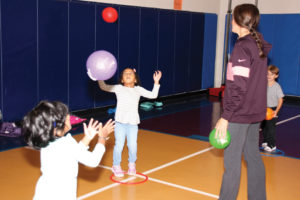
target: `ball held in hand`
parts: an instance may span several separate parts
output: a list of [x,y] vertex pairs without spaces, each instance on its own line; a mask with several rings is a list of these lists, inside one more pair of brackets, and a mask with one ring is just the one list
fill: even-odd
[[228,130],[224,139],[215,138],[216,130],[214,129],[210,132],[209,137],[209,141],[211,145],[218,149],[223,149],[227,147],[230,143],[231,139],[231,136]]
[[87,73],[90,78],[95,81],[98,80],[105,80],[109,79],[115,74],[117,67],[117,62],[114,56],[114,55],[107,51],[103,50],[99,50],[92,53],[88,58],[86,64],[87,69]]

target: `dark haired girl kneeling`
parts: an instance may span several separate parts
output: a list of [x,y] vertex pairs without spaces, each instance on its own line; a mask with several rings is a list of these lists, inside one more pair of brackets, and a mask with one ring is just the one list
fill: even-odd
[[[76,200],[77,186],[78,162],[91,167],[96,167],[99,163],[105,151],[105,146],[106,137],[114,130],[114,123],[110,119],[102,128],[102,124],[91,119],[88,125],[84,124],[84,136],[79,143],[67,132],[71,129],[70,118],[67,106],[60,102],[42,101],[24,117],[22,123],[22,127],[26,142],[32,147],[41,151],[40,155],[41,161],[41,170],[42,174],[37,183],[35,192],[34,199],[39,200],[51,199],[52,200]],[[88,151],[90,141],[94,138],[95,135],[98,135],[98,142],[92,152]]]

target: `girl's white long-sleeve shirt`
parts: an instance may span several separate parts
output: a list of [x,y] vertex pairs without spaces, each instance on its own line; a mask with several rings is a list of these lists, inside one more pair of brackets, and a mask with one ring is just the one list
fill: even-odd
[[34,200],[68,200],[76,200],[77,188],[78,162],[90,167],[96,167],[100,162],[105,151],[104,145],[97,143],[93,151],[88,151],[88,147],[79,141],[79,143],[70,135],[72,134],[67,134],[66,136],[58,139],[51,143],[46,147],[41,149],[40,155],[41,163],[41,170],[42,174],[38,181],[36,186]]
[[133,124],[131,125],[136,125],[140,123],[140,118],[138,113],[138,109],[139,101],[141,96],[147,98],[152,99],[157,98],[160,86],[161,85],[155,84],[151,92],[147,90],[142,87],[138,86],[132,87],[134,88],[124,86],[120,84],[114,85],[108,85],[103,81],[98,81],[99,85],[101,89],[108,92],[112,92],[116,94],[117,102],[117,104],[115,116],[115,121],[122,123]]

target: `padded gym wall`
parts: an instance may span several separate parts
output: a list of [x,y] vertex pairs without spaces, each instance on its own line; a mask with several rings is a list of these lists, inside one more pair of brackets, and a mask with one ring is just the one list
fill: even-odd
[[[300,96],[300,42],[299,38],[300,32],[300,14],[262,14],[259,26],[258,31],[262,33],[266,41],[272,44],[272,48],[268,56],[268,64],[272,64],[277,66],[280,70],[278,81],[282,88],[285,95]],[[230,49],[230,53],[232,50],[235,42],[237,38],[237,34],[231,34]]]
[[[0,102],[4,121],[12,121],[19,120],[34,106],[41,100],[59,100],[69,105],[71,111],[86,109],[116,104],[116,98],[114,94],[101,91],[96,82],[89,79],[86,73],[86,61],[89,55],[96,50],[106,50],[114,54],[119,63],[117,73],[106,83],[116,84],[122,70],[127,67],[136,68],[142,82],[142,86],[149,90],[153,87],[153,72],[159,69],[164,73],[161,82],[160,96],[166,96],[205,89],[213,85],[214,64],[216,37],[217,15],[213,14],[139,7],[77,1],[35,0],[0,0],[1,6],[1,39],[0,44],[1,58]],[[116,23],[106,23],[102,18],[101,13],[104,8],[110,6],[115,7],[120,15]]]

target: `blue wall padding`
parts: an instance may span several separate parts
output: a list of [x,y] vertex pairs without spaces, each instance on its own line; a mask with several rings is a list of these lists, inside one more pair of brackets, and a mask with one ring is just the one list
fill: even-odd
[[[285,95],[300,96],[300,42],[299,38],[300,32],[300,14],[262,14],[260,23],[258,29],[263,35],[265,40],[272,44],[273,47],[268,56],[268,64],[272,64],[277,66],[280,70],[278,81],[282,88]],[[230,49],[231,51],[236,40],[236,34],[230,34],[232,35],[230,43]]]
[[[190,49],[189,54],[188,81],[187,80],[188,87],[188,91],[194,91],[202,89],[202,71],[203,55],[204,47],[203,49],[204,39],[204,31],[205,19],[205,15],[198,13],[200,14],[195,14],[191,15],[190,34]],[[213,80],[213,75],[212,77],[212,82]]]
[[274,39],[272,42],[270,38],[265,38],[273,44],[273,52],[270,58],[270,63],[275,65],[279,67],[280,71],[279,78],[279,82],[282,87],[285,94],[295,95],[300,96],[300,42],[299,38],[300,32],[300,14],[291,14],[289,15],[275,15],[274,18],[275,22],[274,31]]
[[119,67],[120,73],[124,69],[128,67],[136,67],[137,69],[139,58],[139,44],[140,22],[140,10],[139,8],[131,7],[120,7],[119,30],[120,33],[119,38]]
[[0,49],[2,49],[1,76],[1,94],[2,98],[1,103],[1,107],[3,115],[3,120],[20,118],[22,116],[37,103],[38,97],[38,87],[37,82],[38,78],[37,63],[37,31],[36,0],[29,0],[27,1],[1,1],[1,35],[2,45]]
[[[0,107],[3,113],[3,121],[10,121],[20,120],[27,112],[41,100],[59,100],[69,105],[71,111],[86,109],[116,104],[116,98],[114,94],[101,91],[95,81],[90,80],[86,73],[86,61],[89,55],[96,50],[106,50],[114,54],[118,62],[117,73],[106,83],[116,84],[122,70],[127,67],[135,67],[141,79],[142,86],[149,90],[153,89],[153,74],[155,70],[161,70],[163,74],[159,96],[166,96],[185,92],[201,90],[213,85],[217,16],[212,14],[129,6],[113,5],[100,3],[76,1],[30,0],[25,1],[15,0],[1,0],[1,53]],[[109,5],[117,9],[120,18],[114,23],[106,23],[102,18],[102,10]]]
[[158,13],[156,9],[141,8],[140,11],[141,16],[140,27],[139,58],[139,65],[137,68],[141,82],[142,86],[152,91],[153,85],[153,72],[159,68],[157,61],[158,49]]
[[173,94],[174,92],[174,83],[173,85],[174,79],[174,63],[175,59],[174,52],[175,27],[175,18],[174,11],[166,10],[160,10],[158,14],[159,14],[159,22],[158,26],[159,28],[159,32],[158,41],[159,39],[158,48],[158,65],[162,72],[163,72],[163,76],[161,82],[160,95],[164,96]]
[[175,55],[174,76],[174,81],[173,83],[175,87],[174,93],[182,93],[188,91],[187,85],[188,79],[189,55],[190,51],[189,46],[190,48],[190,14],[186,12],[177,12],[175,17],[176,21],[175,28]]
[[[120,26],[119,20],[115,23],[106,23],[102,18],[102,10],[108,6],[101,4],[96,4],[96,8],[93,13],[94,17],[93,23],[96,23],[96,31],[94,34],[95,46],[95,50],[104,50],[108,51],[113,54],[118,62],[119,58],[119,24]],[[115,104],[116,102],[115,94],[102,91],[98,86],[96,82],[91,81],[92,86],[94,86],[93,91],[95,97],[94,100],[95,107],[100,107],[102,106]],[[113,84],[117,83],[120,71],[118,66],[117,70],[116,75],[107,81],[105,82],[108,84]],[[115,6],[111,6],[117,10],[120,16],[120,8]],[[87,107],[82,107],[83,109]],[[92,52],[88,53],[91,54]]]
[[56,100],[58,99],[64,103],[68,103],[69,80],[68,51],[68,5],[66,2],[54,1],[39,1],[38,8],[38,78],[38,89],[39,99]]
[[205,14],[204,29],[204,40],[203,51],[202,72],[202,88],[209,88],[214,87],[215,58],[216,46],[217,23],[217,15],[215,14]]
[[94,40],[95,36],[95,26],[94,22],[95,16],[95,7],[91,4],[75,3],[71,3],[69,9],[69,51],[69,106],[73,109],[78,110],[87,107],[94,107],[94,96],[95,84],[86,74],[86,60],[89,55],[96,49]]

